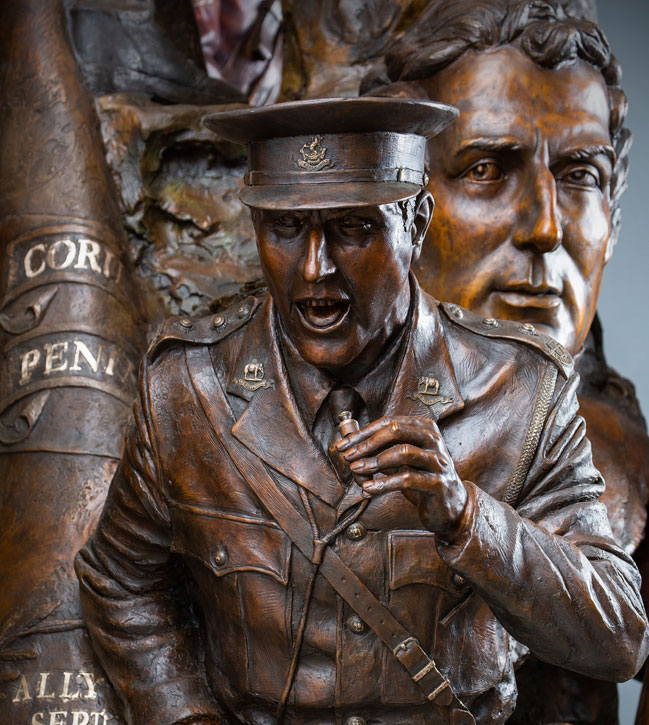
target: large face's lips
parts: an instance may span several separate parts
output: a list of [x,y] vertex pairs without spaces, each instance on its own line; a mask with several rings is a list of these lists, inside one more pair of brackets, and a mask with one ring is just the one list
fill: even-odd
[[561,297],[556,294],[533,294],[521,292],[517,292],[497,291],[495,294],[503,303],[512,307],[525,308],[534,308],[546,310],[551,310],[560,306],[561,302]]
[[294,306],[303,325],[310,331],[318,334],[331,333],[339,329],[344,323],[349,313],[350,307],[349,300],[337,297],[307,297],[295,301]]
[[548,284],[534,285],[524,282],[507,284],[505,288],[495,290],[496,297],[503,303],[511,307],[522,308],[533,308],[541,310],[553,310],[560,306],[561,302],[561,293],[558,288]]

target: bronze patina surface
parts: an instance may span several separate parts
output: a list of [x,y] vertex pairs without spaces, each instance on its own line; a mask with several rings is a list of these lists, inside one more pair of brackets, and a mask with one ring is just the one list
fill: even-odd
[[4,102],[0,126],[0,246],[2,250],[0,274],[0,591],[0,723],[93,723],[120,723],[118,701],[90,645],[79,607],[78,585],[72,567],[74,555],[93,530],[121,452],[121,438],[135,391],[137,363],[144,345],[131,264],[91,99],[82,85],[65,33],[62,11],[57,2],[4,3],[0,11],[3,43],[0,52],[0,93]]
[[[241,152],[227,141],[215,139],[200,126],[203,116],[219,107],[168,105],[169,101],[207,104],[240,98],[232,89],[207,79],[187,3],[129,1],[125,2],[71,2],[70,28],[81,69],[94,92],[101,95],[98,105],[107,157],[118,184],[123,222],[129,239],[122,234],[113,187],[107,179],[94,112],[71,64],[57,12],[28,4],[22,9],[20,31],[13,24],[15,17],[5,13],[4,31],[16,40],[5,48],[5,55],[25,44],[1,70],[16,86],[7,97],[21,97],[24,106],[12,102],[12,112],[7,114],[6,157],[3,171],[16,185],[6,194],[8,214],[5,218],[7,260],[4,269],[2,323],[7,364],[3,373],[3,457],[10,472],[6,491],[2,493],[3,516],[12,511],[12,518],[0,543],[10,550],[7,567],[0,574],[3,582],[12,581],[11,592],[20,596],[8,599],[0,636],[0,716],[27,722],[81,725],[115,721],[119,708],[92,652],[79,617],[75,591],[68,578],[71,556],[93,526],[118,454],[121,429],[133,390],[125,375],[113,386],[120,351],[128,348],[129,376],[145,338],[134,311],[138,297],[132,284],[133,274],[127,250],[136,263],[140,287],[147,301],[144,313],[150,324],[168,313],[205,313],[210,299],[232,292],[244,280],[256,275],[257,264],[251,224],[235,196],[241,187]],[[330,3],[283,3],[288,32],[284,94],[291,96],[327,94],[355,95],[361,78],[369,71],[373,79],[385,73],[381,55],[390,40],[404,31],[426,3],[364,3],[359,15],[359,3],[349,1]],[[429,707],[419,711],[406,701],[392,707],[383,683],[378,701],[370,694],[361,707],[340,684],[322,685],[339,677],[350,678],[349,688],[377,676],[341,654],[340,666],[322,666],[322,660],[339,651],[322,631],[340,632],[343,652],[356,646],[356,637],[375,635],[368,630],[368,624],[347,605],[330,592],[323,598],[323,575],[293,576],[299,551],[293,546],[289,558],[292,578],[288,590],[295,619],[301,591],[307,597],[309,579],[315,584],[309,620],[293,622],[288,637],[293,643],[295,686],[288,692],[285,719],[290,722],[304,717],[304,703],[295,687],[325,693],[346,699],[335,719],[354,725],[377,718],[388,723],[408,712],[409,722],[432,722]],[[580,390],[580,401],[589,420],[600,420],[598,427],[588,424],[597,449],[628,451],[623,461],[606,456],[598,462],[608,478],[617,477],[622,483],[606,492],[609,509],[624,513],[613,520],[616,536],[629,552],[634,547],[645,521],[636,515],[644,495],[645,460],[636,452],[646,450],[646,432],[631,386],[608,368],[603,357],[600,328],[591,326],[591,334],[578,353],[578,365],[586,379]],[[268,278],[276,280],[274,296],[278,302],[267,326],[272,332],[261,342],[260,332],[244,334],[262,349],[273,348],[273,338],[284,329],[277,319],[291,319],[290,293],[284,286],[291,263],[286,255],[273,272],[273,258],[284,253],[284,241],[298,234],[297,227],[310,229],[312,233],[334,241],[353,236],[355,245],[362,235],[335,213],[312,210],[313,201],[302,198],[303,212],[281,220],[260,212],[255,225],[268,255],[264,264]],[[322,410],[312,411],[316,418],[309,423],[309,407],[318,396],[320,377],[301,377],[301,352],[293,357],[287,337],[270,360],[255,349],[231,376],[228,401],[246,399],[272,391],[288,365],[288,378],[282,390],[290,393],[277,404],[283,410],[292,401],[307,424],[308,431],[322,451],[327,449]],[[274,97],[280,89],[271,87],[280,63],[284,31],[278,33],[278,3],[243,2],[241,11],[251,17],[259,10],[258,20],[248,24],[223,76],[256,102]],[[535,670],[528,668],[519,673],[520,683],[531,682],[534,688],[539,677],[544,676],[563,715],[586,721],[596,711],[602,722],[612,721],[615,702],[610,698],[605,709],[601,703],[607,690],[575,675],[562,679],[560,690],[550,665]],[[225,350],[225,344],[239,345],[239,340],[221,341],[222,335],[241,323],[248,327],[249,314],[255,313],[254,325],[259,317],[256,300],[243,298],[232,308],[205,319],[205,325],[185,316],[169,326],[161,350],[193,330],[192,344],[212,342]],[[453,414],[457,400],[442,374],[421,368],[401,388],[408,411],[442,419]],[[340,550],[338,538],[358,543],[382,531],[389,552],[378,542],[379,560],[390,573],[399,563],[417,561],[414,542],[410,548],[384,529],[369,529],[363,519],[355,522],[341,518],[347,524],[332,541],[333,550]],[[457,317],[457,309],[451,306],[439,312],[445,340],[457,341],[458,331],[453,327],[462,320],[471,333],[525,340],[531,334],[528,327],[505,328],[486,311],[484,318]],[[292,149],[298,166],[291,173],[302,170],[320,174],[324,183],[334,149],[340,166],[343,157],[315,132]],[[371,256],[354,254],[359,260],[334,259],[335,268],[349,270],[355,265],[364,271],[346,283],[364,298],[372,296],[372,276],[396,271],[394,265],[374,264]],[[382,382],[391,378],[384,369],[363,378],[368,389],[360,385],[369,403],[355,413],[363,428],[382,411],[372,403],[384,393]],[[213,552],[214,571],[219,575],[250,577],[250,566],[231,566],[232,551],[225,540],[218,539]],[[370,228],[383,227],[387,237],[395,238],[398,216],[380,207],[366,213],[360,225],[368,235]],[[622,134],[623,96],[610,98],[617,131],[611,124],[610,135],[617,150],[624,147],[628,137]],[[323,264],[326,276],[337,276],[322,245],[299,270],[291,272],[291,280]],[[470,705],[481,719],[498,698],[512,698],[512,685],[501,683],[497,692]],[[395,659],[396,676],[385,662],[380,668],[382,683],[396,678],[393,690],[414,686]],[[306,514],[315,512],[315,538],[320,515],[328,520],[317,499],[301,490],[297,504]],[[517,465],[502,499],[514,504],[526,484]],[[372,584],[373,589],[401,606],[396,591],[412,591],[412,584],[394,584],[392,575],[384,590]],[[336,313],[336,305],[318,303],[303,311],[317,323]],[[350,481],[348,462],[329,451],[330,463],[342,486]],[[531,343],[565,366],[567,357],[541,335]],[[575,328],[592,312],[583,301],[562,318]],[[25,156],[25,175],[15,152],[24,150],[16,128],[25,120],[24,132],[35,144]],[[60,113],[49,112],[46,125],[35,124],[35,132],[27,121],[31,112],[42,122],[42,108],[53,102]],[[357,378],[357,365],[335,371],[327,369],[325,379]],[[35,66],[47,68],[39,84],[22,80]],[[449,575],[454,592],[467,585],[463,576],[456,572]],[[562,4],[593,14],[592,3],[570,1]],[[588,259],[574,257],[581,276],[588,282]],[[234,20],[241,19],[234,3],[223,3],[223,12]],[[428,652],[438,643],[438,623],[433,638],[421,630]],[[443,655],[444,671],[463,668],[449,656]],[[386,341],[379,336],[368,353],[371,360]],[[325,722],[331,707],[328,701],[313,722]],[[621,165],[611,189],[623,187],[624,169]],[[424,303],[410,306],[412,315],[426,309],[426,319],[430,311]],[[273,251],[269,240],[279,232],[283,243]],[[527,460],[530,448],[526,437],[519,462]],[[405,226],[415,208],[401,208]],[[536,699],[523,706],[533,708],[545,695],[532,692]],[[358,157],[344,160],[352,168],[362,167]],[[14,484],[13,475],[29,482],[23,489]],[[263,707],[244,718],[264,718]],[[245,652],[246,670],[258,668]],[[421,363],[424,349],[409,347]],[[373,518],[363,505],[352,512]],[[462,457],[453,452],[458,471],[463,470]],[[526,83],[537,88],[545,84],[528,77]],[[543,378],[540,395],[547,397],[548,383]],[[428,670],[422,681],[434,680],[435,670]],[[247,642],[255,623],[245,623]],[[429,572],[414,584],[431,583]],[[416,329],[431,331],[419,317]],[[367,483],[367,476],[353,475],[358,484]],[[396,284],[394,276],[388,275],[387,291]],[[367,318],[377,324],[380,308]],[[614,71],[608,76],[609,86],[617,84]],[[288,294],[289,301],[281,314],[281,299]],[[44,159],[53,161],[49,171],[42,169]],[[444,627],[457,615],[452,607]],[[327,609],[338,607],[339,614],[332,618]],[[401,548],[405,555],[395,563],[393,559]],[[129,95],[103,93],[128,89]],[[230,722],[228,713],[213,721]],[[75,421],[69,427],[61,426],[62,419]],[[268,645],[262,637],[259,647],[268,652]],[[300,396],[300,383],[305,384],[307,394]],[[292,333],[299,338],[301,320]],[[556,719],[557,708],[553,713],[539,716]],[[392,360],[390,343],[384,357]],[[184,602],[184,594],[180,588],[177,602]],[[446,594],[435,604],[443,608]],[[361,496],[371,496],[371,484]],[[61,547],[57,537],[62,536],[67,546]],[[187,623],[194,628],[196,621],[190,616]],[[394,413],[403,412],[394,401]],[[529,720],[536,711],[525,710]],[[397,314],[397,329],[404,323]],[[511,372],[507,358],[503,370]],[[451,368],[457,367],[451,351]],[[376,640],[373,652],[383,646]],[[110,398],[123,401],[111,406]],[[362,359],[360,367],[364,370],[368,361]],[[107,278],[98,281],[98,270]],[[25,111],[17,125],[18,111]],[[273,303],[266,301],[266,315]],[[417,536],[426,535],[427,529],[418,531]],[[470,394],[462,403],[474,401]],[[473,614],[471,601],[467,621]],[[214,610],[211,601],[204,608]],[[467,678],[475,677],[479,666]],[[292,198],[301,196],[297,188]],[[35,490],[45,494],[35,498]],[[403,436],[415,435],[410,429]],[[460,374],[455,380],[466,382]],[[461,102],[449,96],[449,102]],[[399,675],[406,680],[399,685]]]
[[[359,138],[363,124],[339,134],[325,101],[311,106],[310,132],[329,138],[333,168],[340,162],[338,205],[304,209],[298,191],[285,194],[283,174],[273,182],[249,174],[246,185],[277,186],[282,208],[253,208],[252,215],[269,296],[250,297],[213,316],[173,318],[161,328],[148,353],[122,461],[97,530],[77,559],[84,614],[103,664],[124,701],[127,723],[277,723],[503,723],[513,711],[516,689],[510,633],[544,660],[608,680],[625,680],[637,670],[646,655],[645,620],[635,566],[613,538],[600,495],[603,489],[577,409],[572,359],[559,343],[518,323],[478,316],[453,304],[440,304],[420,290],[411,272],[431,218],[433,201],[426,190],[386,202],[384,180],[362,180],[380,204],[347,207],[348,163],[374,137]],[[388,136],[405,105],[368,102],[366,128],[376,129],[378,108]],[[336,442],[336,426],[343,411],[360,426]],[[306,143],[300,135],[283,161],[286,173]]]
[[[579,397],[593,447],[593,458],[608,484],[603,496],[617,541],[631,554],[644,536],[649,485],[649,441],[632,385],[608,368],[603,354],[600,324],[593,325],[603,271],[616,243],[620,221],[619,199],[625,187],[631,133],[624,126],[627,108],[618,65],[600,29],[587,19],[567,19],[556,3],[481,3],[459,0],[453,3],[431,2],[420,19],[388,55],[387,64],[393,83],[386,93],[440,100],[460,107],[459,122],[431,141],[429,149],[430,185],[438,205],[416,270],[423,286],[441,299],[456,302],[486,316],[514,320],[554,336],[575,355],[582,380]],[[550,666],[527,664],[518,675],[522,685],[521,703],[513,722],[616,722],[615,687],[556,673]]]

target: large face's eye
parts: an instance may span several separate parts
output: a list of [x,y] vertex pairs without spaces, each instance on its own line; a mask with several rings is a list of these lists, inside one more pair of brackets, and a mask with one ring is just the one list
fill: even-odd
[[468,181],[476,183],[486,183],[498,181],[504,177],[504,173],[499,164],[492,160],[482,160],[469,168],[462,177]]
[[574,165],[566,168],[561,174],[559,178],[564,183],[576,188],[587,189],[601,188],[601,179],[599,171],[596,167],[588,165],[574,166]]

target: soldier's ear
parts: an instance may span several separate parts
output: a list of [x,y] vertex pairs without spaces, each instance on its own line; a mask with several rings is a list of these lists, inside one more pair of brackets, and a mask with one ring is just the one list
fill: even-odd
[[413,219],[410,231],[413,248],[413,253],[412,262],[414,263],[419,257],[424,240],[434,212],[434,200],[432,195],[428,190],[423,189],[416,198]]

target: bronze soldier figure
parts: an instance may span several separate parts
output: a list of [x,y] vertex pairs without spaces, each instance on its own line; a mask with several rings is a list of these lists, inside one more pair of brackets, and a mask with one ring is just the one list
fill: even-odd
[[[634,553],[644,535],[649,487],[649,440],[632,384],[607,366],[603,351],[601,327],[595,315],[602,276],[619,234],[620,198],[626,186],[630,132],[624,125],[627,108],[619,67],[600,28],[589,20],[567,17],[556,1],[531,2],[456,0],[453,4],[432,0],[419,20],[386,57],[393,84],[381,91],[385,94],[437,99],[460,107],[460,121],[430,142],[430,187],[436,195],[437,209],[416,268],[422,287],[442,300],[457,303],[481,314],[531,325],[559,339],[575,357],[582,380],[578,394],[596,464],[607,484],[603,497],[617,542],[629,553]],[[572,673],[559,672],[545,664],[529,662],[518,672],[521,701],[513,723],[609,723],[618,721],[615,685],[594,682]]]
[[366,723],[504,723],[515,707],[514,638],[550,662],[613,681],[631,677],[646,657],[646,623],[635,565],[613,540],[605,509],[597,500],[603,489],[577,409],[571,357],[558,342],[521,324],[480,317],[453,304],[440,304],[420,290],[411,272],[432,214],[432,196],[424,188],[425,141],[453,120],[453,108],[428,102],[368,98],[298,102],[218,114],[207,122],[220,136],[249,144],[249,168],[241,200],[250,207],[269,293],[207,318],[174,318],[164,325],[142,365],[139,394],[122,461],[97,530],[77,560],[85,616],[101,661],[124,702],[128,723],[290,723],[362,725]]

